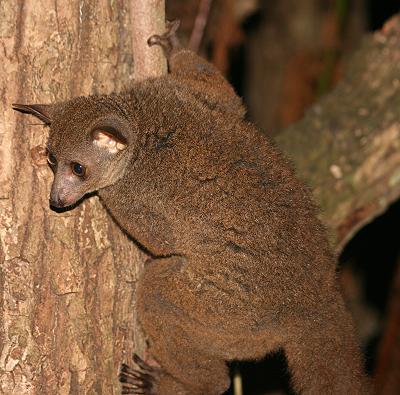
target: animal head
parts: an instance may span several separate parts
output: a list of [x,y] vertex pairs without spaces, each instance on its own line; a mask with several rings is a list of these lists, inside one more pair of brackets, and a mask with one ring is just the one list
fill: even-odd
[[134,143],[135,136],[131,129],[134,129],[132,120],[129,116],[123,103],[118,96],[103,96],[79,97],[66,102],[50,105],[35,104],[31,105],[14,104],[12,109],[34,115],[50,127],[49,137],[47,147],[48,162],[54,173],[54,178],[50,195],[50,202],[52,206],[60,208],[69,206],[74,204],[86,194],[111,185],[121,178],[132,155],[131,147]]

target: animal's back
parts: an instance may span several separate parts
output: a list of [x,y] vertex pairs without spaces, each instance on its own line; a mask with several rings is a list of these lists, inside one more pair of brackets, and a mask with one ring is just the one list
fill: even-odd
[[[177,303],[185,303],[184,293],[189,291],[191,299],[200,283],[203,291],[206,285],[220,290],[209,294],[240,311],[244,321],[254,309],[253,323],[260,322],[268,310],[286,315],[288,309],[297,311],[312,300],[317,303],[321,283],[327,285],[327,293],[334,282],[334,263],[323,228],[315,215],[315,208],[307,188],[297,179],[291,166],[272,142],[239,115],[225,113],[202,104],[187,85],[179,86],[168,78],[146,82],[147,93],[151,84],[152,95],[142,98],[141,105],[145,106],[158,132],[149,137],[139,157],[120,184],[122,188],[127,185],[135,191],[129,195],[137,214],[128,215],[126,203],[123,208],[131,225],[137,223],[135,215],[145,215],[154,221],[148,221],[132,233],[136,239],[137,232],[145,233],[148,226],[153,228],[148,231],[166,243],[165,251],[187,257],[187,266],[182,270],[180,290],[174,298]],[[162,106],[163,112],[155,111]],[[196,311],[191,304],[190,310]],[[282,303],[283,294],[286,302]]]

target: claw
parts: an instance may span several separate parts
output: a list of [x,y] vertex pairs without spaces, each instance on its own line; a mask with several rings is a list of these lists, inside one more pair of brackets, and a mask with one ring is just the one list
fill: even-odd
[[137,354],[133,354],[133,360],[140,368],[142,370],[150,373],[155,372],[156,369],[152,367],[141,359]]
[[159,373],[157,369],[152,367],[145,362],[135,353],[132,358],[139,369],[132,368],[126,364],[122,364],[119,376],[119,380],[122,384],[122,394],[136,394],[153,395],[156,393],[155,388],[157,384],[158,378]]
[[164,51],[167,57],[170,56],[173,51],[177,50],[180,46],[179,42],[176,36],[176,33],[180,25],[180,20],[176,20],[172,21],[166,21],[166,32],[161,35],[154,35],[149,38],[147,42],[149,46],[160,45]]

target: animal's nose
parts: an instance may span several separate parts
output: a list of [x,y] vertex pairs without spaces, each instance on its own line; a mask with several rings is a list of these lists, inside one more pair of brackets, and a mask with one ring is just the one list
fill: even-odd
[[66,203],[65,194],[62,188],[56,188],[53,183],[52,189],[50,193],[50,205],[53,207],[60,208],[64,207]]
[[64,207],[65,203],[65,201],[58,196],[54,197],[56,198],[52,197],[49,200],[51,206],[53,207],[60,208]]

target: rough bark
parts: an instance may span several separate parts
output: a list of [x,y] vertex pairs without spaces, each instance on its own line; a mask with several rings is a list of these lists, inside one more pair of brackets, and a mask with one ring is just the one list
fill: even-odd
[[350,61],[350,66],[344,79],[335,90],[324,98],[308,112],[302,121],[288,128],[275,139],[286,154],[293,160],[300,176],[306,180],[313,190],[317,201],[322,206],[322,217],[332,231],[335,241],[336,249],[339,253],[345,244],[361,227],[386,210],[388,206],[400,196],[400,16],[396,16],[387,22],[382,30],[366,38],[362,47]]
[[130,0],[130,11],[132,26],[132,31],[131,35],[132,41],[132,47],[135,58],[134,72],[135,80],[140,80],[151,77],[157,77],[167,72],[167,64],[160,45],[150,47],[146,44],[149,37],[155,34],[162,34],[165,30],[165,9],[164,0]]
[[108,93],[128,87],[132,80],[133,68],[128,1],[103,0],[95,2],[72,0],[68,2],[30,0],[15,2],[7,0],[0,3],[0,47],[2,58],[0,65],[1,119],[0,130],[0,394],[116,394],[120,392],[117,377],[120,363],[129,359],[134,348],[140,348],[134,335],[134,288],[143,255],[112,221],[96,197],[91,197],[72,210],[56,214],[49,209],[48,197],[52,175],[41,154],[48,132],[36,119],[16,114],[11,109],[11,103],[53,102],[91,93]]

